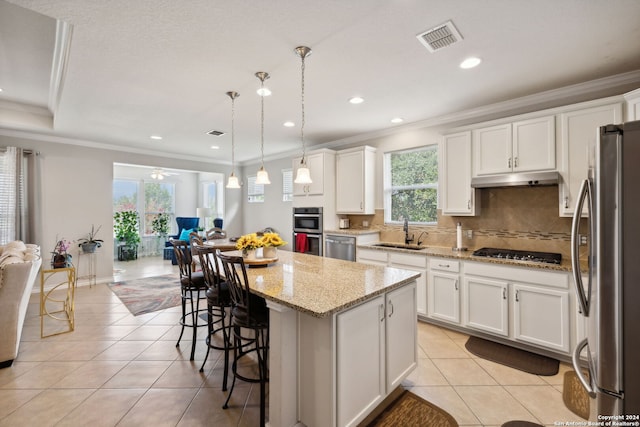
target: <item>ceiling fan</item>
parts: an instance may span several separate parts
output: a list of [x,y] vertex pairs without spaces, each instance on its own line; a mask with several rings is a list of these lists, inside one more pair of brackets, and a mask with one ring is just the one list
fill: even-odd
[[150,175],[152,179],[161,180],[163,180],[165,177],[175,175],[179,175],[178,173],[170,172],[168,172],[161,168],[155,168]]

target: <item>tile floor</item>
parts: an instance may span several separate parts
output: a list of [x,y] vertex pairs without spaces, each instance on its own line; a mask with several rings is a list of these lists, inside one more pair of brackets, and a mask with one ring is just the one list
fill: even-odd
[[[206,350],[202,342],[198,343],[195,362],[189,361],[190,342],[184,338],[180,348],[174,347],[180,328],[176,325],[179,309],[175,308],[134,317],[104,283],[93,287],[79,287],[76,294],[76,330],[71,333],[40,339],[39,295],[33,295],[27,314],[19,356],[12,367],[0,370],[0,426],[222,426],[253,426],[258,424],[258,390],[248,384],[238,383],[228,410],[220,409],[227,395],[221,391],[221,352],[211,353],[203,373],[198,372]],[[477,358],[465,350],[466,335],[419,322],[419,365],[403,385],[452,414],[461,426],[497,426],[515,418],[553,426],[555,421],[584,421],[563,406],[561,394],[563,373],[570,368],[562,363],[559,375],[548,377],[531,375]],[[135,262],[117,263],[114,279],[120,280],[164,274],[177,268],[158,258],[146,258]]]

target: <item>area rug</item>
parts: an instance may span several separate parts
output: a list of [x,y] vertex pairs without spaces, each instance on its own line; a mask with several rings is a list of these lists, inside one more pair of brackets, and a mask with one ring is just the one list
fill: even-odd
[[435,427],[457,427],[458,424],[454,418],[445,411],[409,391],[406,390],[401,393],[399,397],[390,404],[371,422],[366,425],[369,427],[395,427],[399,426],[406,427],[422,427],[426,426]]
[[572,370],[565,372],[563,380],[563,401],[566,407],[574,413],[586,420],[589,418],[590,410],[590,402],[589,395],[580,382],[575,371]]
[[167,275],[157,276],[133,280],[110,283],[109,286],[114,293],[125,305],[134,316],[156,311],[177,306],[181,303],[181,299],[179,278],[178,274],[169,274]]
[[551,358],[526,351],[473,336],[468,339],[465,345],[466,349],[470,352],[479,357],[536,375],[548,376],[552,376],[557,374],[559,370],[559,361]]
[[515,420],[513,421],[509,421],[505,423],[502,424],[501,427],[544,427],[543,425],[527,421]]

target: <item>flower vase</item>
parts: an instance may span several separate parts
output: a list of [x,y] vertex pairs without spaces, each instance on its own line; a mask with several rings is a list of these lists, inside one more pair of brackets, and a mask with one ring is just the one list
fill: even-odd
[[277,257],[277,247],[273,246],[267,246],[263,248],[263,257],[268,259],[272,259]]
[[257,249],[243,249],[242,251],[242,255],[246,262],[247,261],[254,261],[257,259],[256,250]]
[[69,255],[61,254],[54,253],[52,257],[51,264],[53,269],[60,268],[64,268],[69,266],[70,264],[70,257]]

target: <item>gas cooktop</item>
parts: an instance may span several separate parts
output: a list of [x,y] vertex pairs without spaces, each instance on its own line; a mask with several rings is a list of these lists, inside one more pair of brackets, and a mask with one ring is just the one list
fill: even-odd
[[558,253],[553,253],[529,251],[524,251],[507,249],[491,248],[482,248],[473,252],[474,256],[497,258],[512,260],[517,260],[534,262],[556,264],[560,264],[562,260],[562,255]]

